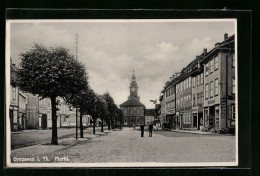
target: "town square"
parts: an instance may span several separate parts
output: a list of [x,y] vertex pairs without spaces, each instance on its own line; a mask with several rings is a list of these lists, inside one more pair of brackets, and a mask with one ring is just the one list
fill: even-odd
[[[236,37],[236,24],[234,20],[199,20],[195,21],[167,20],[142,21],[106,20],[65,21],[55,22],[51,21],[9,22],[10,37],[10,57],[6,60],[9,72],[7,94],[8,115],[6,120],[9,155],[7,159],[11,164],[28,163],[34,164],[67,163],[100,164],[105,163],[111,166],[127,166],[132,163],[159,163],[163,163],[181,166],[189,163],[198,166],[210,166],[219,165],[233,166],[238,164],[237,127],[237,78]],[[24,29],[30,29],[28,33],[23,32]]]

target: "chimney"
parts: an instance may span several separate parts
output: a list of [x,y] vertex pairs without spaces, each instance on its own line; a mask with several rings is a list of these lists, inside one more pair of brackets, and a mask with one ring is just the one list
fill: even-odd
[[207,48],[204,48],[203,51],[203,55],[206,56],[207,52]]
[[172,75],[172,76],[173,81],[176,77],[176,75]]
[[174,80],[172,79],[174,78],[170,77],[170,81]]
[[219,46],[221,44],[219,43],[215,43],[215,47]]
[[226,32],[224,35],[224,39],[225,41],[228,37],[228,34]]

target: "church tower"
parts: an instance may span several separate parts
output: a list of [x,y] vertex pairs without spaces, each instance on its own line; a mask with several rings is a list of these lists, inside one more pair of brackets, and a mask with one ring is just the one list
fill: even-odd
[[138,95],[138,88],[136,80],[136,75],[135,77],[134,69],[133,71],[132,80],[130,84],[130,88],[129,86],[130,90],[130,94],[129,98],[133,97],[134,98],[138,100],[139,101],[140,101],[140,97]]

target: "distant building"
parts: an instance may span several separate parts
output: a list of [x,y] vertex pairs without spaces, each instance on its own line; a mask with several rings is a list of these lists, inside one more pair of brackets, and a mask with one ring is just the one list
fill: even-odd
[[120,109],[122,110],[124,118],[124,122],[123,125],[126,126],[132,127],[134,125],[138,125],[138,126],[145,123],[145,117],[144,119],[145,113],[145,106],[140,102],[140,98],[138,95],[138,88],[135,75],[133,71],[132,81],[131,81],[129,89],[130,89],[130,96],[129,96],[127,101],[126,101],[120,105]]
[[149,124],[154,122],[155,118],[155,109],[146,109],[145,112],[145,125],[149,125]]
[[26,94],[21,91],[19,91],[19,113],[18,128],[22,130],[25,129],[26,129],[26,121],[27,105],[27,98]]
[[33,95],[29,93],[26,93],[27,99],[27,107],[26,124],[26,129],[36,129],[40,128],[39,123],[39,100],[38,95]]
[[10,106],[9,110],[10,124],[11,130],[14,131],[18,130],[18,126],[19,108],[19,100],[18,102],[19,96],[19,89],[16,85],[15,78],[16,80],[16,74],[17,68],[16,68],[14,63],[13,65],[11,60],[11,74],[10,95]]

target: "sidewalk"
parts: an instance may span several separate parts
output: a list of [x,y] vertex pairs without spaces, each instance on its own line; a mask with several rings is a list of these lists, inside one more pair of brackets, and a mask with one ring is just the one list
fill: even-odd
[[221,134],[209,132],[205,132],[198,130],[194,131],[188,130],[170,130],[173,132],[188,133],[196,134],[207,135],[227,135],[228,136],[232,134]]

